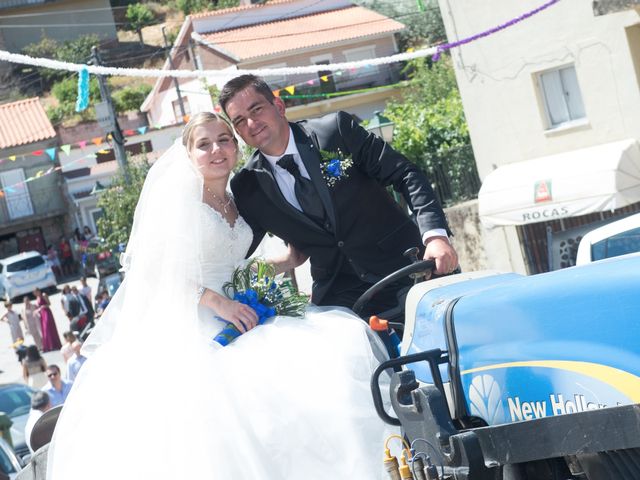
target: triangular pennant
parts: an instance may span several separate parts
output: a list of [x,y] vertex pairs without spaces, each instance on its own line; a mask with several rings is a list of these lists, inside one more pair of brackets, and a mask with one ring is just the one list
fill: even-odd
[[183,118],[184,123],[188,123],[190,118],[190,116],[188,115],[184,115]]
[[145,134],[146,130],[147,132],[147,127],[145,126],[141,127],[140,127],[137,129],[140,134]]
[[130,129],[128,129],[123,132],[124,135],[129,136],[135,135],[135,131]]
[[291,85],[293,86],[289,86],[285,87],[285,90],[291,95],[293,95],[295,91],[295,86]]
[[309,85],[314,85],[315,81],[316,80],[310,79],[312,80],[308,80],[306,83]]
[[77,142],[79,146],[83,149],[85,148],[88,142],[86,140],[82,140],[78,142]]
[[275,90],[271,93],[273,93],[275,97],[280,97],[280,90]]
[[153,126],[155,127],[153,128],[157,129],[161,129],[163,127],[159,124],[157,124]]
[[43,176],[44,174],[44,170],[41,170],[36,173],[35,178],[39,178]]
[[91,139],[91,142],[97,146],[99,146],[102,144],[103,140],[103,138],[101,137],[95,137]]
[[97,152],[99,154],[104,154],[109,153],[110,150],[108,149],[102,149]]
[[44,154],[44,150],[40,149],[42,150],[37,150],[32,152],[32,155],[39,156],[43,155]]
[[113,138],[112,134],[110,133],[108,133],[106,137],[107,141],[111,141]]
[[328,82],[329,78],[328,80],[328,75],[324,75],[319,78],[324,82]]
[[47,148],[46,151],[47,155],[50,157],[51,161],[54,161],[55,159],[56,148],[54,147],[50,147],[52,148]]
[[55,170],[55,167],[50,167],[45,173],[45,175],[47,175],[51,173]]
[[334,72],[334,75],[338,76],[342,76],[343,74],[343,72],[341,71],[338,71]]
[[10,157],[9,155],[9,160],[13,162],[17,161],[16,160],[16,155],[11,155]]
[[64,144],[66,145],[63,145],[59,148],[68,156],[69,156],[71,148],[71,145],[69,144]]

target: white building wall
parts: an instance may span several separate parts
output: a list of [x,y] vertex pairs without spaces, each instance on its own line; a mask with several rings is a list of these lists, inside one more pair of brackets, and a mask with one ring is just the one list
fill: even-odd
[[[173,86],[170,88],[158,93],[148,113],[150,125],[163,127],[176,124],[177,120],[174,113],[173,104],[178,98],[176,90]],[[211,97],[200,79],[194,79],[180,84],[180,90],[182,98],[188,102],[190,114],[206,111],[213,111],[214,107]]]

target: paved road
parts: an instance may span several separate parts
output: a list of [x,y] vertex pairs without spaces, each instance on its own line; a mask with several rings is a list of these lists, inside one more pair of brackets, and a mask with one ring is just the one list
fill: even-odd
[[[2,322],[0,326],[0,383],[18,382],[22,382],[22,370],[14,350],[11,346],[12,342],[8,324]],[[64,284],[58,285],[58,292],[49,294],[52,309],[61,341],[64,342],[61,334],[69,329],[69,322],[62,310],[60,296],[61,298],[61,289]],[[58,364],[64,372],[64,363],[61,355],[59,351],[55,351],[42,354],[48,364]],[[97,280],[94,278],[89,278],[88,283],[91,288],[94,295],[97,287]],[[26,345],[34,344],[31,335],[26,335],[25,342]],[[22,308],[22,303],[16,303],[14,306],[14,311],[20,312]],[[67,283],[80,287],[80,282],[78,280]],[[5,312],[4,306],[0,306],[0,311]]]

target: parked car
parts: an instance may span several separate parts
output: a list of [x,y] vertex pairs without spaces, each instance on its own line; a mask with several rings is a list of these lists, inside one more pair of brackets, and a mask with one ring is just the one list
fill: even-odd
[[32,292],[36,288],[43,290],[56,287],[56,278],[51,268],[40,253],[36,251],[28,251],[0,260],[0,289],[7,300]]
[[[22,462],[16,455],[12,447],[4,439],[0,437],[0,479],[6,478],[13,480],[17,477],[18,472],[22,471]],[[2,474],[6,475],[3,478]]]
[[18,458],[23,459],[29,456],[30,452],[26,444],[24,433],[26,424],[30,410],[31,400],[34,390],[30,387],[26,385],[18,383],[0,384],[0,411],[6,413],[13,423],[10,430],[13,448]]
[[612,222],[595,229],[584,235],[579,244],[576,259],[576,265],[581,265],[603,259],[640,251],[640,213],[638,213]]
[[98,238],[93,238],[88,243],[87,250],[82,257],[82,271],[84,276],[93,276],[99,279],[104,276],[117,272],[120,267],[119,260],[119,251],[106,248],[102,239]]

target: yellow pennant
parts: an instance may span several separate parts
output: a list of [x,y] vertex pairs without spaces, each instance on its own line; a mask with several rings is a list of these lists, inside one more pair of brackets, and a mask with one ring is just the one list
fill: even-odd
[[36,173],[35,178],[39,178],[43,176],[44,174],[44,170],[41,170]]
[[11,161],[15,161],[16,159],[16,155],[11,155],[10,157],[9,155],[9,160]]
[[319,78],[324,82],[328,82],[329,78],[328,80],[328,75],[324,75]]
[[285,87],[285,90],[291,95],[293,95],[295,91],[295,86],[287,86],[289,87]]

